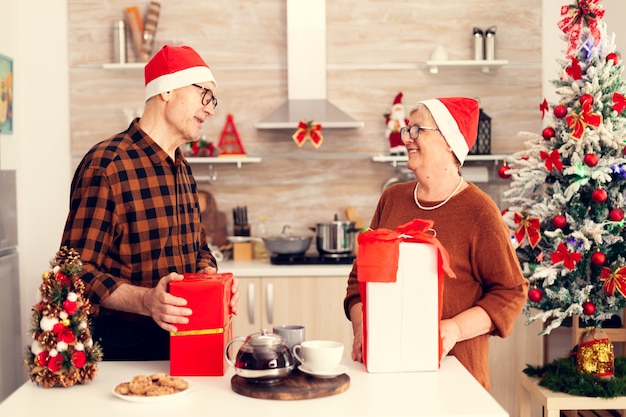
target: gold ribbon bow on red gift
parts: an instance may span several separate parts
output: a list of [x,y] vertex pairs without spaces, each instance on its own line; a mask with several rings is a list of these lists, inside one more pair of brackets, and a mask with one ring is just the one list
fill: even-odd
[[568,37],[568,45],[566,53],[567,58],[573,56],[583,28],[585,24],[589,27],[590,32],[594,40],[594,46],[597,45],[601,37],[598,27],[598,20],[604,16],[605,10],[600,6],[601,0],[578,0],[576,5],[565,5],[561,7],[561,15],[563,18],[558,22],[558,26]]
[[292,137],[299,147],[302,147],[304,143],[307,139],[310,139],[316,149],[321,145],[324,139],[321,133],[322,127],[320,123],[315,123],[311,119],[310,121],[300,120],[297,130]]
[[602,122],[602,115],[598,113],[592,113],[592,105],[590,101],[586,101],[581,104],[581,109],[579,114],[573,113],[569,114],[566,118],[568,126],[572,131],[570,135],[575,139],[580,140],[584,132],[585,128],[589,125],[597,128]]
[[514,215],[514,222],[519,225],[514,233],[514,235],[517,240],[518,244],[521,244],[525,237],[528,237],[528,242],[533,249],[541,239],[540,228],[540,221],[539,217],[531,217],[521,213],[516,212]]
[[612,296],[614,296],[616,289],[622,296],[626,296],[626,267],[619,268],[614,271],[607,267],[603,267],[602,272],[601,270],[600,280],[604,281],[603,288],[606,293]]
[[566,246],[562,243],[560,243],[557,248],[557,250],[551,255],[552,265],[556,264],[562,261],[565,267],[571,270],[575,269],[575,264],[581,260],[582,254],[574,252],[569,252]]

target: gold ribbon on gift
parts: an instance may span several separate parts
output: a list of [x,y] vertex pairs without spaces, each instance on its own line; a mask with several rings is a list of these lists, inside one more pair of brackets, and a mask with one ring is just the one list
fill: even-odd
[[201,329],[170,332],[170,336],[186,336],[201,335],[220,334],[224,333],[226,329],[232,320],[232,317],[230,317],[223,327],[217,328]]

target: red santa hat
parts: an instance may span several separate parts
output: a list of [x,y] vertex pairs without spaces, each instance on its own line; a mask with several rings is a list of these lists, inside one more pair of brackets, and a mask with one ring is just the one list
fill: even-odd
[[402,92],[399,92],[396,96],[393,102],[393,105],[400,104],[402,103],[402,99],[403,95]]
[[459,97],[449,97],[426,100],[419,102],[428,108],[432,115],[441,133],[459,161],[462,165],[469,151],[475,142],[477,137],[479,114],[479,104],[477,100],[471,98]]
[[196,83],[211,82],[217,84],[210,68],[195,50],[188,46],[175,46],[165,45],[146,65],[144,71],[145,78],[146,100],[158,94],[169,91]]

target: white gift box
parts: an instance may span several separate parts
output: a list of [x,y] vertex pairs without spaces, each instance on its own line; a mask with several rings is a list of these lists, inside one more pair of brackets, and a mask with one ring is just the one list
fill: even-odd
[[403,242],[399,243],[399,256],[396,282],[366,282],[365,316],[366,336],[365,340],[366,358],[365,362],[367,371],[373,373],[435,371],[439,370],[439,303],[438,250],[434,245],[426,243]]

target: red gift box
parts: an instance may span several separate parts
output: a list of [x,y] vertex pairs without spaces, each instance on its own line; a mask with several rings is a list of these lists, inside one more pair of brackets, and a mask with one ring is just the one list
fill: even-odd
[[225,359],[224,349],[227,343],[232,337],[232,329],[230,304],[233,276],[231,272],[220,274],[184,274],[185,280],[170,282],[169,291],[172,295],[185,298],[193,312],[189,319],[189,323],[177,325],[179,331],[170,333],[170,374],[174,376],[223,376],[228,365]]

